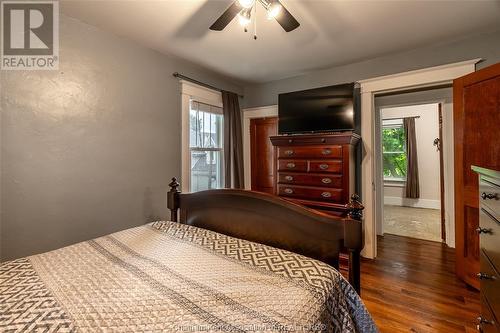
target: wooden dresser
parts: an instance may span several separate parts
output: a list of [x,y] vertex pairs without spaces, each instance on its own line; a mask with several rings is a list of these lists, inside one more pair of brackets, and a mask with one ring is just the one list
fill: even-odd
[[482,332],[500,332],[500,227],[500,171],[496,171],[479,167],[473,166],[472,169],[479,174],[479,226],[477,230],[479,234],[480,254],[480,272],[476,275],[480,281],[481,305],[481,313],[478,319],[478,330]]
[[276,173],[275,182],[277,195],[309,207],[335,215],[343,215],[346,211],[345,206],[349,201],[350,197],[355,191],[355,163],[356,145],[360,138],[357,134],[350,132],[345,133],[278,136],[271,137],[271,142],[277,148],[276,159]]

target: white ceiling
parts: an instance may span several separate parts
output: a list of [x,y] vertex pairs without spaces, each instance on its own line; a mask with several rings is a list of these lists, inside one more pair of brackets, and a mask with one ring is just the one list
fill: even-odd
[[252,33],[244,33],[237,20],[233,20],[223,32],[211,32],[208,28],[230,4],[232,0],[169,0],[159,1],[129,0],[117,1],[62,0],[61,5],[63,13],[121,36],[129,38],[156,50],[181,57],[234,78],[250,82],[263,82],[297,75],[311,70],[344,64],[380,56],[385,54],[413,49],[425,45],[459,39],[465,36],[500,29],[500,1],[353,1],[303,0],[280,0],[302,25],[297,30],[287,33],[274,21],[268,21],[262,7],[258,7],[257,24],[258,40],[253,40]]

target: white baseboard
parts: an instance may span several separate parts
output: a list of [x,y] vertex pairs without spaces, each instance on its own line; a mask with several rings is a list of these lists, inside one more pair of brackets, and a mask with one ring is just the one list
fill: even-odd
[[441,205],[439,200],[421,199],[414,199],[398,197],[392,197],[384,196],[384,204],[389,205],[403,206],[421,208],[440,209]]

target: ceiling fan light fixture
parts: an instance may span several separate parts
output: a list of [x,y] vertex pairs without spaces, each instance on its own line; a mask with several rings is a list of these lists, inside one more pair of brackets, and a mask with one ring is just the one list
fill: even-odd
[[281,13],[282,9],[282,5],[277,1],[273,1],[269,6],[267,10],[267,15],[268,19],[274,19],[278,17]]
[[250,24],[251,20],[251,14],[249,9],[245,9],[247,10],[242,10],[238,16],[238,20],[240,25],[244,27],[248,26]]
[[239,3],[241,7],[246,8],[244,9],[252,8],[255,2],[255,0],[238,0]]

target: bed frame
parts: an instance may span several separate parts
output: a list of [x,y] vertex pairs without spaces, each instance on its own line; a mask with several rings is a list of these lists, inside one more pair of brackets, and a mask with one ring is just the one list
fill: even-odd
[[173,177],[167,197],[167,205],[171,212],[171,221],[178,222],[207,229],[227,235],[271,246],[304,255],[324,262],[338,269],[339,265],[339,254],[341,249],[346,249],[349,254],[349,282],[359,294],[360,290],[360,252],[363,246],[362,239],[362,212],[364,208],[357,195],[353,195],[350,201],[346,206],[348,213],[346,218],[335,217],[288,201],[279,197],[263,193],[243,190],[228,189],[212,190],[184,194],[179,191],[180,184]]

